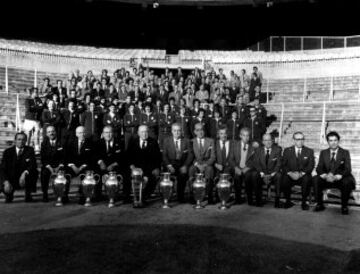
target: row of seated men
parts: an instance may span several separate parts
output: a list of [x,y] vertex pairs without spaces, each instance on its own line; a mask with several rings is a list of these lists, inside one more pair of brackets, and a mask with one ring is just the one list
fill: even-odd
[[50,125],[54,126],[58,136],[63,142],[75,134],[75,129],[81,125],[85,127],[85,131],[86,137],[92,137],[96,142],[100,137],[102,128],[107,125],[112,125],[116,136],[124,136],[125,140],[125,146],[126,148],[131,137],[135,137],[138,125],[147,125],[149,129],[149,134],[151,138],[159,139],[160,146],[162,146],[164,138],[171,135],[171,125],[175,122],[180,123],[184,137],[189,138],[194,137],[193,130],[195,124],[199,122],[205,124],[205,135],[209,137],[216,138],[218,128],[223,125],[227,125],[228,131],[229,139],[234,140],[238,139],[240,129],[244,126],[250,128],[251,132],[251,138],[255,140],[260,140],[262,135],[266,130],[266,109],[260,104],[257,98],[253,104],[245,104],[240,97],[236,106],[228,106],[225,97],[221,100],[219,105],[210,104],[210,107],[205,109],[201,107],[199,100],[194,100],[194,105],[192,109],[187,108],[184,104],[180,106],[174,105],[174,101],[170,98],[169,102],[165,102],[161,104],[154,105],[147,103],[144,107],[134,104],[129,101],[120,106],[113,103],[108,106],[96,105],[95,101],[89,101],[87,105],[77,101],[71,100],[68,103],[66,108],[59,109],[54,101],[50,100],[44,105],[38,95],[36,90],[32,90],[30,97],[25,100],[25,120],[23,128],[26,133],[34,132],[34,136],[35,150],[40,150],[39,141],[39,130],[41,126],[45,128]]
[[[194,131],[195,138],[190,139],[182,137],[181,125],[174,123],[171,128],[171,136],[165,139],[162,153],[157,141],[149,136],[149,128],[145,125],[139,126],[137,136],[130,141],[127,150],[114,136],[112,126],[105,126],[102,133],[102,139],[95,144],[85,137],[84,127],[80,126],[76,129],[76,136],[65,145],[61,144],[52,125],[46,128],[47,137],[42,144],[41,158],[42,162],[41,173],[41,182],[44,202],[48,201],[49,176],[59,169],[65,169],[73,178],[86,170],[90,169],[101,175],[111,171],[116,171],[124,176],[124,202],[130,202],[130,171],[136,168],[141,169],[148,182],[144,190],[145,200],[153,193],[161,170],[170,172],[177,177],[177,198],[180,203],[185,203],[184,191],[189,178],[193,177],[196,173],[203,173],[206,179],[208,203],[212,204],[216,202],[214,195],[214,177],[220,173],[229,173],[234,179],[235,203],[243,203],[242,189],[245,186],[248,205],[263,206],[262,195],[263,185],[275,184],[275,207],[291,208],[291,188],[295,183],[302,186],[302,210],[309,210],[307,201],[311,187],[313,184],[317,203],[315,211],[324,210],[322,191],[327,188],[339,188],[341,192],[341,212],[348,215],[348,200],[356,182],[351,174],[351,162],[349,152],[339,146],[340,137],[337,132],[327,133],[328,149],[321,151],[318,164],[316,168],[317,176],[311,177],[314,166],[314,151],[304,145],[305,136],[299,131],[293,135],[294,145],[284,150],[273,142],[271,134],[262,135],[262,146],[254,148],[251,143],[249,128],[241,128],[239,141],[228,140],[227,127],[221,127],[218,131],[218,139],[205,137],[204,125],[200,123],[195,124]],[[21,186],[25,186],[25,201],[31,202],[31,192],[36,191],[36,183],[38,175],[33,147],[25,146],[26,133],[17,133],[15,137],[15,145],[4,152],[1,167],[1,185],[6,197],[6,202],[12,202],[14,191]],[[95,197],[101,201],[102,190],[100,181],[95,192]],[[286,199],[285,205],[280,203],[280,193],[283,192]],[[65,202],[69,199],[65,197]]]

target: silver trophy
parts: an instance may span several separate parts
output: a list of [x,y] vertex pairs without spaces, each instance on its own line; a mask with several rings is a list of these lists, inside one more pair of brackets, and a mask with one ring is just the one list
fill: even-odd
[[66,174],[65,176],[65,172],[64,170],[60,170],[56,173],[58,174],[52,174],[50,177],[50,181],[52,181],[52,184],[56,200],[55,206],[60,207],[58,206],[63,206],[62,199],[64,196],[67,182],[70,181],[70,175]]
[[162,208],[166,209],[170,207],[168,203],[168,202],[171,197],[173,190],[174,185],[174,181],[177,179],[168,172],[164,172],[166,173],[162,173],[161,176],[160,182],[159,184],[160,192],[163,198],[163,203]]
[[193,195],[196,202],[196,205],[193,207],[196,209],[201,209],[205,207],[201,205],[202,200],[205,198],[206,192],[206,180],[203,173],[197,173],[195,176],[195,177],[192,184]]
[[121,175],[117,175],[116,172],[112,171],[110,171],[109,174],[107,174],[103,175],[102,179],[103,179],[105,190],[109,198],[109,202],[108,207],[111,208],[115,206],[114,201],[115,201],[115,197],[119,190],[123,181],[123,177]]
[[143,176],[143,172],[142,170],[138,168],[134,168],[132,171],[131,176],[131,180],[133,195],[134,200],[133,201],[133,206],[134,208],[138,208],[143,207],[143,191],[145,183],[145,179]]
[[223,173],[219,175],[219,178],[215,179],[217,189],[221,204],[219,207],[219,209],[224,210],[228,208],[227,204],[226,204],[230,197],[231,193],[231,178],[229,174]]
[[94,194],[95,185],[99,182],[100,178],[101,177],[97,174],[94,174],[94,172],[90,170],[87,170],[85,174],[81,174],[79,175],[81,182],[82,186],[82,190],[84,195],[86,199],[85,204],[86,207],[92,206],[91,202],[91,198]]

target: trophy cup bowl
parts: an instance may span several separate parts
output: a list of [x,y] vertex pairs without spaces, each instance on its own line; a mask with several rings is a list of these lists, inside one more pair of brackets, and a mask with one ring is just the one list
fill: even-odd
[[160,192],[162,195],[163,199],[163,203],[162,208],[166,209],[170,208],[168,202],[171,197],[174,184],[172,180],[171,181],[171,177],[170,173],[166,172],[161,174],[161,180],[159,184]]
[[53,189],[56,199],[55,207],[56,206],[58,207],[63,206],[62,199],[64,195],[66,186],[67,180],[65,173],[63,170],[59,170],[57,174],[55,174],[51,175],[50,180],[51,182],[52,180]]
[[226,204],[230,197],[231,193],[231,188],[230,175],[225,173],[222,174],[221,173],[219,178],[216,186],[217,186],[218,193],[221,203],[219,207],[219,209],[224,210],[228,208]]
[[196,202],[196,205],[193,207],[196,209],[201,209],[205,207],[201,205],[201,203],[204,198],[206,194],[206,182],[204,177],[202,173],[199,173],[195,175],[195,180],[194,180],[192,185],[194,198]]
[[99,180],[100,179],[99,175],[93,173],[93,171],[87,170],[85,174],[81,174],[80,177],[82,185],[82,190],[84,195],[86,199],[84,206],[87,207],[88,207],[92,206],[91,199],[94,193],[95,186]]
[[123,181],[123,177],[121,175],[117,175],[116,172],[112,171],[108,173],[110,174],[108,175],[104,175],[103,178],[105,189],[107,194],[109,198],[109,202],[108,207],[111,208],[115,206],[115,198],[119,190],[121,182]]
[[136,168],[132,170],[131,177],[131,181],[133,193],[133,199],[134,197],[133,206],[135,208],[139,208],[143,207],[142,195],[144,182],[143,173],[141,169]]

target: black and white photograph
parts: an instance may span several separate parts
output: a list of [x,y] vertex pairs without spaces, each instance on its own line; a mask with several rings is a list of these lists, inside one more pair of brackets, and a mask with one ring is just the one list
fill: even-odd
[[0,45],[0,274],[32,273],[217,274],[301,274],[360,274],[360,26],[359,22],[360,0],[34,0],[2,0],[1,5]]

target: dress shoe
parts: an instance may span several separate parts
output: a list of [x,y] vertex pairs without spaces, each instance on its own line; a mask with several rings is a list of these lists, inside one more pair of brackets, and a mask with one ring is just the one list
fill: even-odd
[[285,210],[286,209],[290,208],[294,206],[294,205],[295,204],[290,201],[286,201],[284,205]]
[[11,197],[6,197],[5,202],[6,203],[12,203],[13,202],[13,198]]
[[281,208],[280,199],[279,198],[275,198],[274,208]]
[[67,195],[62,198],[62,203],[64,203],[64,204],[69,202],[69,198]]
[[27,195],[25,198],[25,202],[28,203],[34,202],[34,201],[31,195]]
[[258,202],[256,202],[255,206],[258,207],[263,207],[264,205],[262,201]]
[[307,203],[302,203],[301,207],[303,211],[304,210],[309,210],[310,207],[309,206]]
[[324,205],[320,204],[322,205],[316,205],[316,207],[314,209],[315,212],[324,211],[325,209]]
[[348,215],[349,213],[348,207],[342,207],[341,210],[342,215]]
[[43,196],[42,202],[46,203],[49,202],[48,196],[49,195],[45,194]]

